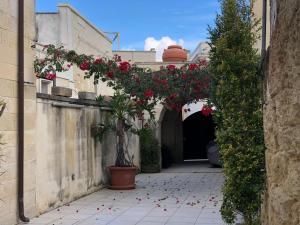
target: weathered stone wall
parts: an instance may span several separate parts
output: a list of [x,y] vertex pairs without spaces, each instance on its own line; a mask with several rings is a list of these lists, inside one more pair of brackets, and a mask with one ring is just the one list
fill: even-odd
[[[107,179],[106,166],[114,164],[116,150],[115,149],[116,138],[113,134],[107,135],[101,144],[92,137],[91,131],[91,127],[96,124],[104,121],[109,111],[100,110],[98,104],[94,101],[61,98],[47,95],[38,95],[40,96],[37,100],[37,126],[36,131],[37,167],[36,184],[37,190],[36,197],[38,214],[44,212],[50,209],[71,201],[94,191],[100,188],[107,183]],[[137,135],[131,135],[129,149],[135,156],[135,165],[139,166],[139,144]]]
[[[58,13],[50,13],[46,12],[42,13],[37,13],[36,17],[37,31],[37,36],[39,44],[54,44],[58,46],[62,45],[66,48],[81,53],[93,55],[96,57],[100,57],[104,56],[108,57],[112,57],[112,43],[101,30],[93,25],[71,6],[66,4],[59,4],[58,9]],[[101,81],[97,86],[95,86],[92,79],[84,79],[84,72],[75,66],[68,71],[69,72],[58,73],[57,86],[67,87],[73,89],[73,97],[77,97],[79,91],[83,91],[96,92],[97,94],[108,95],[113,95],[113,90]]]
[[272,24],[268,69],[266,81],[266,99],[264,113],[264,119],[265,139],[267,150],[266,154],[267,176],[267,188],[264,202],[263,213],[263,224],[268,225],[300,225],[300,0],[290,0],[276,1],[272,0],[271,24]]
[[[0,165],[5,173],[0,178],[0,225],[7,225],[15,224],[17,220],[17,145],[17,75],[17,56],[18,52],[17,47],[17,24],[18,0],[1,0],[0,3],[0,98],[4,100],[7,104],[6,108],[3,115],[0,119],[0,133],[3,134],[3,141],[5,144],[2,148],[3,160]],[[26,214],[31,216],[35,215],[35,193],[36,189],[35,182],[36,155],[35,150],[35,139],[34,135],[36,111],[35,78],[33,75],[33,63],[34,51],[31,49],[32,41],[35,37],[35,17],[34,12],[35,4],[35,0],[25,0],[25,37],[24,41],[25,55],[25,81],[32,84],[25,84],[25,175],[25,185],[24,189],[25,193]]]

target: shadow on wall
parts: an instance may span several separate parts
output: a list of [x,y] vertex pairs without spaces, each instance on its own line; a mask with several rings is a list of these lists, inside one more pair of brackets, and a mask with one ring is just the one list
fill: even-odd
[[166,166],[171,164],[172,163],[182,163],[183,161],[183,146],[182,123],[182,116],[181,112],[166,110],[164,113],[163,118],[161,124],[161,132],[162,160],[162,164]]

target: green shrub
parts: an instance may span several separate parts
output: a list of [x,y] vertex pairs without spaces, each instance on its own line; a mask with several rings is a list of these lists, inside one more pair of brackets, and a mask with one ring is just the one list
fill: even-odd
[[214,118],[217,124],[216,132],[217,142],[220,148],[224,168],[225,182],[223,189],[224,199],[221,211],[224,220],[228,223],[235,223],[237,213],[243,216],[245,224],[251,225],[255,224],[260,215],[261,197],[264,187],[265,178],[264,169],[264,164],[265,160],[264,153],[265,149],[264,145],[262,111],[262,77],[258,71],[259,59],[257,52],[253,47],[257,38],[258,22],[254,20],[251,3],[245,0],[221,0],[221,13],[217,16],[215,28],[209,28],[211,45],[210,62],[210,67],[212,75],[212,100],[217,109],[214,114]]
[[155,134],[154,130],[149,127],[145,127],[147,128],[144,128],[139,131],[140,139],[140,143],[141,163],[141,171],[144,172],[159,172],[160,170],[160,148],[159,143],[156,137],[155,138]]

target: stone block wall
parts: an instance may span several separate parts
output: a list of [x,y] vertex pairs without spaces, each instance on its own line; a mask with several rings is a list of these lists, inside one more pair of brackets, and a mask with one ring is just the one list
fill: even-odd
[[[0,165],[4,172],[0,179],[0,225],[7,225],[15,224],[17,221],[17,130],[17,57],[18,52],[17,47],[17,24],[18,0],[1,0],[0,3],[0,99],[2,99],[8,104],[3,115],[0,119],[0,132],[3,136],[3,141],[5,144],[2,148],[3,160]],[[25,55],[25,81],[28,82],[25,86],[25,174],[25,194],[26,214],[30,216],[35,215],[35,170],[36,166],[35,139],[34,133],[35,129],[36,105],[36,98],[33,71],[33,63],[34,51],[31,49],[32,41],[35,37],[35,17],[34,12],[35,4],[35,0],[25,0],[25,10],[24,14],[25,20],[25,37],[24,41]]]
[[269,52],[269,61],[267,69],[268,71],[266,79],[266,99],[264,111],[264,118],[265,140],[267,150],[266,154],[267,184],[267,188],[263,208],[263,225],[300,225],[300,0],[288,0],[280,1],[273,0],[271,3],[271,21],[272,27],[271,34],[271,40]]
[[[37,99],[36,156],[37,161],[36,174],[36,186],[37,190],[36,195],[37,212],[42,213],[100,189],[103,185],[107,184],[108,177],[107,175],[106,166],[114,164],[116,151],[116,140],[113,134],[106,135],[102,143],[94,139],[91,130],[92,126],[100,122],[104,121],[109,112],[100,110],[97,102],[88,100],[82,100],[38,94],[39,98]],[[131,134],[129,149],[135,156],[135,165],[139,166],[139,147],[138,136]]]
[[[37,39],[40,44],[54,44],[58,46],[63,45],[65,48],[74,50],[78,53],[90,54],[96,57],[100,57],[104,56],[108,57],[112,57],[112,44],[111,40],[107,38],[103,31],[96,27],[86,19],[77,11],[71,6],[67,4],[58,4],[58,13],[37,13],[36,17],[37,31]],[[103,95],[113,95],[113,90],[101,81],[97,86],[94,85],[93,78],[89,79],[84,79],[84,72],[75,66],[67,72],[57,74],[58,77],[56,81],[58,86],[67,87],[73,89],[73,97],[77,97],[79,91],[88,91]]]

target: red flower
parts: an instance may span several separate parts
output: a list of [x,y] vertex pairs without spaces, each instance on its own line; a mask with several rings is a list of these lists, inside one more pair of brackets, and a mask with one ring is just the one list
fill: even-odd
[[177,93],[172,93],[169,97],[169,99],[173,99],[177,97]]
[[102,59],[100,58],[98,58],[94,61],[95,62],[93,63],[97,65],[102,63]]
[[166,68],[171,71],[175,70],[176,68],[176,66],[174,65],[167,65]]
[[192,71],[198,69],[198,65],[196,64],[190,64],[188,70]]
[[50,80],[54,80],[56,78],[56,74],[54,73],[47,73],[45,77],[46,79]]
[[187,78],[187,74],[182,74],[181,78],[183,79],[181,80],[186,80]]
[[150,98],[154,96],[154,94],[153,90],[149,89],[148,89],[144,92],[144,96],[147,98]]
[[130,68],[130,63],[125,61],[123,63],[122,61],[119,65],[119,69],[123,72],[128,72]]
[[142,99],[138,99],[136,102],[137,105],[142,105],[146,102]]
[[106,73],[106,76],[111,79],[113,79],[114,74],[112,73],[114,72],[110,71]]
[[114,60],[117,62],[121,62],[122,61],[121,56],[117,55],[114,55]]
[[205,107],[204,105],[201,111],[204,116],[208,116],[212,114],[213,110],[211,107],[206,105]]
[[167,85],[168,83],[168,81],[166,80],[160,80],[160,83],[163,85]]
[[88,70],[90,67],[89,62],[87,61],[85,61],[81,63],[79,67],[80,69],[84,71],[84,70]]

